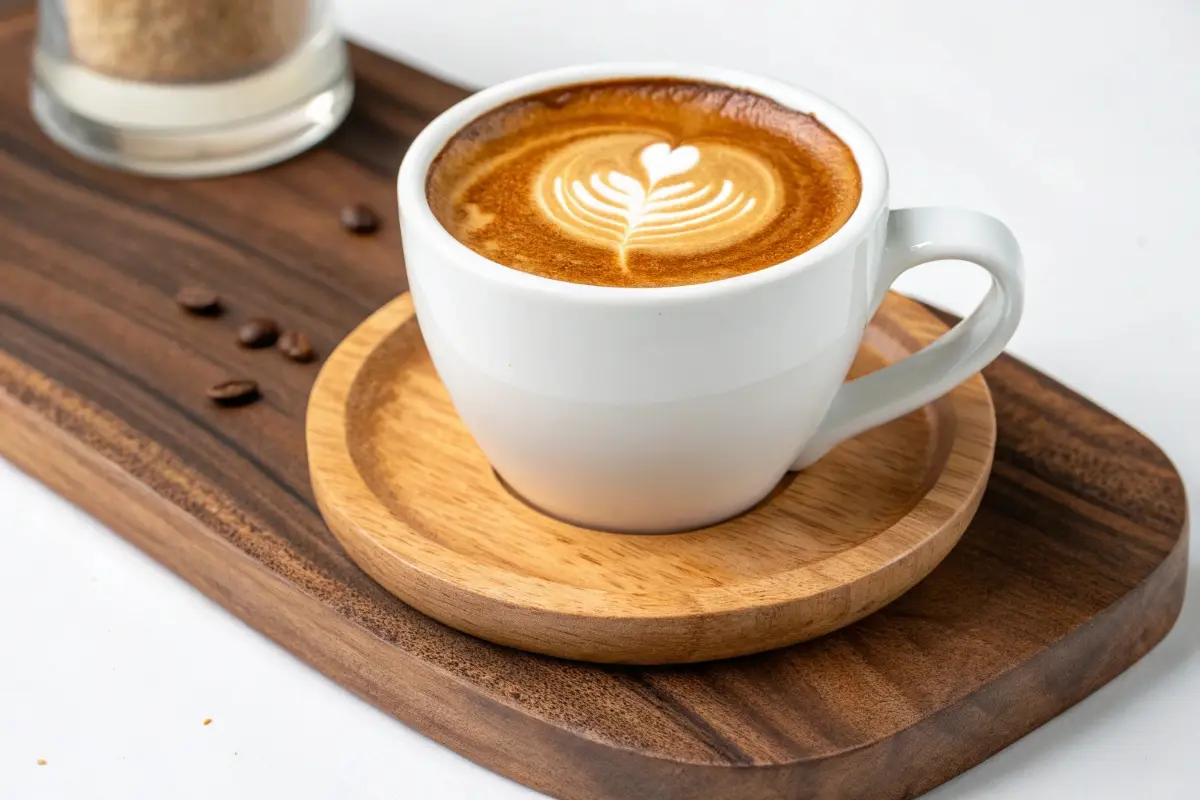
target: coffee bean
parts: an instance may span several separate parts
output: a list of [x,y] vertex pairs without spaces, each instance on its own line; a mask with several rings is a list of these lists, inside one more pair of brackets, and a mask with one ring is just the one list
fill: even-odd
[[273,320],[265,318],[251,318],[238,327],[237,335],[238,341],[241,346],[249,348],[262,348],[274,344],[279,334],[278,325]]
[[286,331],[278,340],[277,347],[287,358],[301,363],[310,361],[314,358],[315,354],[308,336],[302,332],[294,331]]
[[244,405],[259,399],[260,395],[257,381],[246,379],[231,379],[216,384],[207,389],[206,396],[217,404],[228,407]]
[[219,296],[214,292],[206,288],[197,286],[185,286],[178,291],[175,297],[177,304],[186,311],[193,314],[213,316],[219,313],[221,309]]
[[345,206],[340,213],[340,220],[344,229],[352,233],[362,235],[371,234],[377,231],[380,225],[380,219],[377,213],[369,207],[361,203]]

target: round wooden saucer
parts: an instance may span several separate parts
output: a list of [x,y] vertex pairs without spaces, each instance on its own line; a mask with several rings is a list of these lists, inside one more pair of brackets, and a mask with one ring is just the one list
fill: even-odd
[[[977,509],[991,467],[996,421],[983,377],[976,376],[932,405],[844,444],[802,473],[788,475],[770,497],[742,516],[708,528],[677,534],[636,535],[591,531],[542,515],[506,491],[458,418],[427,354],[407,293],[378,311],[350,335],[328,359],[312,391],[307,418],[307,449],[315,496],[331,529],[360,567],[400,599],[448,625],[498,643],[571,659],[648,664],[701,661],[758,652],[809,639],[853,622],[893,600],[928,574],[952,548]],[[871,324],[851,374],[860,375],[912,353],[945,331],[945,326],[911,300],[892,294]]]

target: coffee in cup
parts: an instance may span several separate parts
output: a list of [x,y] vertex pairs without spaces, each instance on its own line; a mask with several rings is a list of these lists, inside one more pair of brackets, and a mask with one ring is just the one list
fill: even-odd
[[454,237],[479,254],[503,265],[551,279],[602,286],[660,287],[717,281],[782,263],[824,241],[848,220],[860,200],[862,181],[851,149],[817,118],[747,89],[682,79],[656,78],[597,82],[561,87],[517,99],[478,117],[455,134],[440,152],[429,172],[426,189],[433,214]]

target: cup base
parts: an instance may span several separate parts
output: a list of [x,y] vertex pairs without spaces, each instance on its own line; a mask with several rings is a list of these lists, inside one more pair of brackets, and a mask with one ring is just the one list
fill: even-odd
[[601,533],[636,536],[641,535],[654,536],[689,533],[724,524],[757,509],[781,492],[785,490],[796,473],[789,472],[774,486],[753,502],[724,513],[708,516],[703,519],[683,521],[678,524],[667,524],[649,528],[645,526],[623,526],[599,519],[591,520],[566,513],[558,513],[533,501],[513,487],[493,465],[492,472],[496,480],[513,499],[539,514],[565,524]]

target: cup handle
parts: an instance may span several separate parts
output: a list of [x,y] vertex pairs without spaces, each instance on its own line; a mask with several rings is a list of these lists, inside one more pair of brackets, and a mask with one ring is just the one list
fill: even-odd
[[893,282],[905,271],[926,262],[949,259],[973,262],[991,273],[993,283],[986,296],[972,314],[931,345],[893,365],[842,385],[819,427],[793,463],[791,470],[800,470],[814,463],[840,442],[910,412],[942,396],[995,359],[1012,337],[1022,313],[1024,294],[1024,272],[1020,248],[1011,231],[1002,222],[982,213],[958,209],[910,208],[890,212],[885,243],[871,308],[877,309]]

